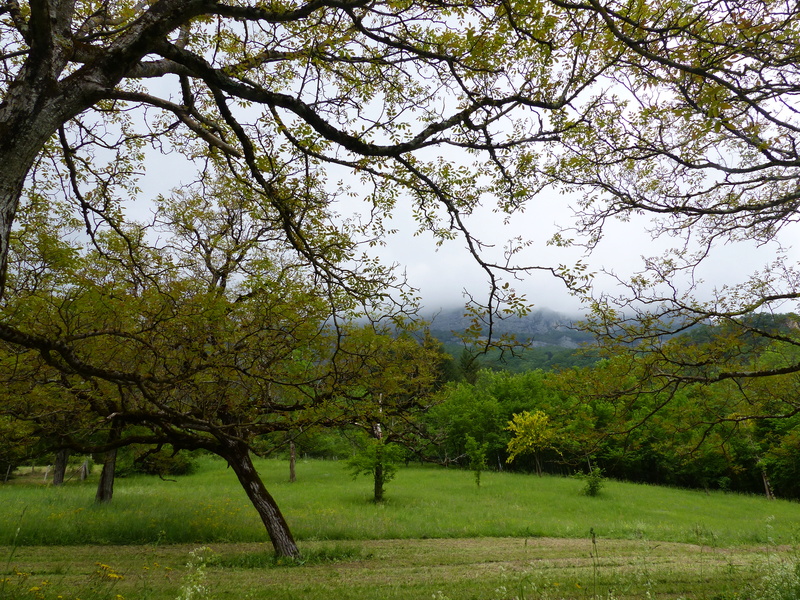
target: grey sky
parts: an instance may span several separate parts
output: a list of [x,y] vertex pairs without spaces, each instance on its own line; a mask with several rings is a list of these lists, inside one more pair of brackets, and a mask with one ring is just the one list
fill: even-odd
[[[399,232],[388,239],[385,247],[378,251],[388,262],[396,262],[406,267],[411,284],[419,288],[427,306],[435,309],[463,304],[463,289],[479,297],[487,291],[487,277],[467,252],[463,238],[447,243],[437,249],[430,234],[412,235],[414,223],[408,214],[398,214],[393,221]],[[515,215],[509,225],[503,225],[501,217],[485,209],[471,221],[482,240],[501,247],[507,238],[526,234],[534,243],[520,258],[520,262],[548,266],[572,263],[584,255],[579,248],[566,249],[547,245],[546,241],[558,230],[557,225],[568,226],[573,220],[566,196],[544,194],[533,200],[526,213]],[[642,216],[627,222],[611,222],[604,238],[588,259],[589,270],[595,274],[597,288],[613,294],[614,284],[611,278],[602,274],[602,270],[614,271],[623,278],[642,270],[642,257],[657,256],[673,245],[680,245],[683,241],[672,238],[653,240],[648,232],[649,218]],[[778,245],[771,244],[760,247],[750,240],[716,246],[694,274],[698,289],[707,299],[714,288],[741,283],[775,259]],[[579,300],[568,293],[561,282],[547,272],[535,272],[521,281],[507,280],[537,306],[568,313],[579,311],[581,307]],[[780,238],[787,247],[797,232],[797,227],[783,232]],[[795,248],[787,255],[795,264],[800,257]],[[797,310],[786,306],[784,310]],[[687,280],[682,283],[688,288]]]
[[[428,231],[414,237],[416,227],[409,208],[400,203],[389,226],[399,230],[387,238],[385,246],[373,251],[387,263],[398,263],[400,271],[405,269],[410,284],[419,289],[426,308],[434,310],[464,305],[464,289],[480,300],[485,299],[488,291],[488,277],[470,255],[462,238],[446,242],[439,248]],[[504,243],[511,238],[518,236],[534,241],[519,257],[519,264],[546,266],[575,263],[583,254],[580,248],[562,248],[546,245],[547,240],[561,227],[569,226],[574,221],[569,206],[575,199],[554,192],[542,194],[531,200],[526,212],[514,215],[508,224],[504,223],[505,215],[494,213],[487,204],[466,221],[480,240],[495,247],[486,250],[486,257],[500,260]],[[614,222],[609,224],[605,237],[587,260],[590,271],[596,273],[597,289],[613,293],[613,281],[599,272],[604,269],[614,271],[622,277],[629,276],[642,268],[641,257],[659,255],[667,248],[681,242],[673,239],[652,240],[647,231],[649,217],[641,216],[626,223]],[[708,295],[714,287],[741,283],[776,257],[776,244],[758,247],[749,241],[717,246],[694,276],[706,282],[700,288]],[[547,272],[537,271],[516,282],[509,275],[500,275],[536,306],[569,314],[581,311],[580,301],[569,294],[562,283]],[[168,156],[155,155],[149,160],[146,173],[142,180],[143,199],[168,190],[194,177],[195,169],[174,153]],[[147,202],[139,202],[128,212],[133,218],[146,219]],[[798,233],[796,227],[783,232],[780,238],[788,247]],[[344,216],[364,206],[357,204],[337,207]],[[795,248],[788,255],[795,265],[800,258]],[[792,306],[784,306],[781,310],[798,310]]]

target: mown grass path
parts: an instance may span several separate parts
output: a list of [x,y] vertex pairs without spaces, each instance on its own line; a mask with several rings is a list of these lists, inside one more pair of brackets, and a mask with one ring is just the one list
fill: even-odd
[[[345,558],[296,566],[280,566],[269,562],[262,544],[212,544],[204,577],[212,598],[294,599],[421,599],[441,598],[482,600],[519,597],[534,598],[607,598],[610,590],[616,598],[679,598],[732,598],[734,593],[759,577],[768,563],[779,560],[783,549],[759,547],[715,548],[695,545],[631,540],[598,540],[594,547],[589,539],[517,538],[467,538],[461,539],[397,540],[371,540],[345,543],[311,542],[304,544],[306,551],[332,555],[340,552]],[[15,572],[29,575],[10,575],[10,589],[22,591],[35,587],[56,590],[66,598],[115,598],[160,600],[178,597],[187,572],[186,562],[194,545],[81,547],[20,547],[12,560]]]

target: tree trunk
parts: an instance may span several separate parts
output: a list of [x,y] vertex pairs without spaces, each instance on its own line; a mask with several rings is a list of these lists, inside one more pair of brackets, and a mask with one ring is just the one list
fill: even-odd
[[374,502],[378,503],[383,501],[384,495],[384,472],[382,458],[380,456],[374,467]]
[[53,486],[59,486],[63,485],[69,454],[69,449],[61,449],[56,454],[53,473]]
[[113,496],[113,489],[115,477],[115,472],[118,449],[108,450],[104,455],[104,461],[96,494],[95,503],[107,503],[111,501]]
[[12,84],[0,108],[0,297],[4,291],[10,235],[26,178],[37,156],[47,142],[64,122],[91,104],[74,102],[74,110],[69,110],[69,103],[59,94],[53,91],[53,82],[40,73],[29,78],[18,78],[17,85]]
[[223,456],[235,473],[251,502],[255,507],[265,526],[277,556],[298,557],[300,553],[287,524],[273,497],[268,492],[256,470],[250,457],[249,450],[244,444],[231,442],[225,456]]
[[775,498],[771,486],[766,470],[762,467],[761,471],[762,479],[765,491],[765,495],[767,499],[771,500]]
[[289,482],[293,484],[296,480],[296,449],[295,445],[292,440],[289,445],[290,447],[290,471]]
[[[113,489],[115,478],[116,465],[118,449],[115,448],[104,453],[103,466],[97,488],[95,499],[95,503],[107,503],[111,501],[113,496]],[[113,423],[108,433],[108,443],[110,444],[118,440],[121,436],[122,426],[117,423]]]
[[[384,448],[382,440],[383,436],[381,423],[377,422],[372,425],[373,434],[378,444],[376,448],[376,460],[373,471],[374,479],[374,490],[373,499],[375,503],[383,502],[384,496],[384,485],[385,481],[384,464]],[[382,405],[382,394],[379,397],[379,405]]]

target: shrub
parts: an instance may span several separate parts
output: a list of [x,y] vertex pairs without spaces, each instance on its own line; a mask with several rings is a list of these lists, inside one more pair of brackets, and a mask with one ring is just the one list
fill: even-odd
[[582,493],[585,495],[592,497],[598,496],[605,482],[602,470],[600,467],[595,466],[590,469],[589,473],[583,475],[582,478],[584,479],[585,483]]

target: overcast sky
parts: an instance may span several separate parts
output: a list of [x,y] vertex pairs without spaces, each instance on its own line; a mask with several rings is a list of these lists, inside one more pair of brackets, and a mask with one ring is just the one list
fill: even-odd
[[[400,203],[389,226],[400,230],[387,238],[385,247],[374,249],[386,263],[398,263],[407,273],[409,283],[419,289],[427,310],[464,306],[464,289],[480,300],[485,299],[488,291],[488,278],[468,252],[463,239],[446,242],[438,249],[431,234],[426,232],[414,237],[416,227],[409,208]],[[503,223],[504,215],[495,214],[488,205],[468,219],[469,226],[483,242],[494,244],[498,255],[507,240],[518,235],[535,242],[519,259],[527,265],[553,266],[574,263],[583,253],[579,250],[549,246],[545,243],[558,229],[571,225],[570,198],[554,192],[541,194],[530,202],[526,213],[514,215],[509,225]],[[613,223],[599,246],[588,260],[590,271],[598,273],[597,284],[603,291],[613,292],[610,281],[598,274],[601,269],[613,270],[622,276],[629,275],[641,269],[641,257],[658,255],[675,240],[653,241],[647,232],[648,218],[642,217],[626,223]],[[717,247],[698,274],[706,281],[705,289],[740,283],[775,258],[775,246],[757,247],[754,243],[743,242]],[[567,314],[577,313],[582,308],[579,300],[569,295],[560,281],[546,272],[535,272],[520,282],[503,276],[534,305]],[[195,170],[175,155],[150,160],[142,182],[143,196],[147,197],[192,180]],[[146,218],[146,203],[141,203],[129,213],[134,218]],[[782,239],[785,245],[790,245],[792,236],[797,237],[798,227],[784,232]],[[336,208],[345,216],[360,205]],[[789,256],[795,264],[800,258],[796,248]],[[787,306],[786,311],[798,309]]]
[[[462,239],[452,241],[437,249],[430,233],[412,237],[413,223],[408,214],[396,216],[394,222],[399,234],[391,236],[380,253],[386,260],[406,266],[410,283],[421,290],[426,306],[433,309],[456,306],[464,302],[462,291],[466,288],[478,297],[488,289],[486,276],[470,256]],[[549,246],[544,243],[562,226],[569,226],[571,222],[570,200],[564,196],[544,194],[534,200],[525,214],[514,215],[512,225],[506,226],[499,217],[488,210],[482,211],[473,222],[483,241],[493,241],[501,248],[504,241],[518,234],[526,235],[535,242],[525,253],[526,264],[550,265],[571,264],[584,254],[578,249],[568,249]],[[648,217],[640,217],[625,223],[617,222],[610,225],[604,238],[587,261],[600,289],[613,293],[612,281],[600,273],[601,269],[612,270],[622,276],[633,274],[642,269],[642,256],[660,255],[668,247],[679,242],[669,239],[653,240],[647,231]],[[696,274],[705,282],[700,288],[708,294],[716,287],[741,283],[776,257],[776,245],[758,247],[753,241],[717,246]],[[513,286],[537,306],[568,314],[580,311],[581,305],[578,299],[569,295],[560,281],[546,272],[537,272],[519,282],[512,282]],[[786,246],[798,227],[793,230],[786,231],[782,237]],[[796,264],[799,257],[796,249],[789,255]]]

